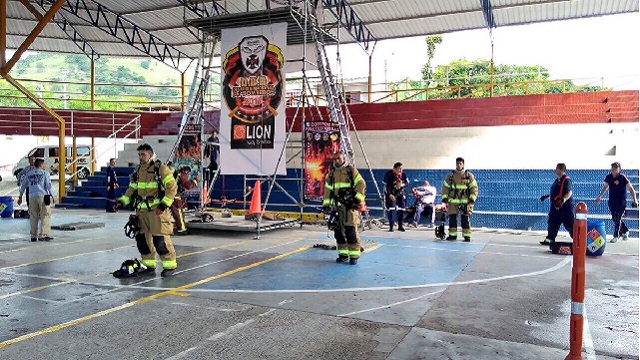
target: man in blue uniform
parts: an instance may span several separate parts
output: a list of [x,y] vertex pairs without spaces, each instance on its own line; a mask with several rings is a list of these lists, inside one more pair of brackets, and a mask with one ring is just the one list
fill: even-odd
[[106,212],[116,212],[115,206],[117,200],[116,195],[116,191],[119,187],[115,171],[116,159],[111,157],[107,171],[107,178],[106,185],[107,189],[106,204]]
[[622,220],[626,209],[626,190],[628,189],[633,198],[632,206],[637,207],[638,203],[635,191],[631,183],[625,175],[621,173],[621,167],[619,162],[615,162],[611,164],[611,173],[606,176],[604,180],[604,184],[599,194],[595,200],[596,204],[599,204],[604,193],[609,189],[609,197],[608,204],[614,225],[614,230],[613,239],[609,242],[616,243],[621,239],[628,240],[628,228]]
[[394,224],[397,219],[398,225],[398,230],[404,232],[405,230],[403,226],[404,212],[406,196],[405,192],[405,188],[408,183],[408,178],[403,172],[403,166],[401,162],[396,162],[391,170],[386,173],[383,180],[385,197],[386,201],[387,215],[389,223],[389,231],[394,232]]
[[555,241],[558,231],[562,223],[572,238],[573,234],[574,214],[574,208],[572,200],[572,184],[570,178],[566,174],[566,165],[563,163],[558,163],[555,170],[556,178],[551,187],[550,193],[540,197],[541,202],[550,197],[551,203],[548,218],[548,230],[547,237],[539,243],[545,245],[549,245]]
[[[45,163],[43,159],[36,159],[34,162],[34,168],[26,173],[20,185],[19,192],[18,205],[22,204],[23,195],[28,188],[28,196],[29,198],[28,205],[30,217],[30,226],[31,242],[39,241],[50,241],[54,239],[51,236],[51,205],[53,201],[52,194],[52,187],[49,172],[45,170]],[[38,230],[40,224],[41,228],[40,234]]]

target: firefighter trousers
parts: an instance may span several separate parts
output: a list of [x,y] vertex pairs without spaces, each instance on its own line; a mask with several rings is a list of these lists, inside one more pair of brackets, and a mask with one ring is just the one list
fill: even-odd
[[360,223],[360,213],[356,210],[348,210],[343,207],[337,207],[338,215],[338,225],[334,231],[334,234],[337,244],[338,255],[343,257],[347,256],[356,259],[360,257],[360,253],[361,245],[358,231],[358,227]]
[[[461,223],[462,229],[462,233],[463,237],[471,237],[472,231],[471,233],[470,218],[470,214],[460,214]],[[449,226],[448,235],[452,237],[457,237],[457,214],[449,214]]]
[[162,263],[163,269],[173,269],[177,268],[176,253],[170,237],[173,232],[173,220],[169,210],[165,210],[161,215],[157,215],[154,208],[150,211],[142,211],[138,213],[140,232],[136,237],[136,243],[142,259],[142,263],[146,266],[152,268],[156,268],[156,251],[160,256]]

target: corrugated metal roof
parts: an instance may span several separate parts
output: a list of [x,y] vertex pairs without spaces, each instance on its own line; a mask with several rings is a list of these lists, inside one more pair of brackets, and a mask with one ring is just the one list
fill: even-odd
[[[88,17],[82,10],[77,17],[67,10],[71,4],[86,4],[94,13],[100,5],[125,19],[124,28],[130,30],[134,26],[149,32],[160,40],[180,51],[188,58],[198,58],[201,48],[198,38],[185,26],[185,21],[199,18],[194,12],[184,8],[179,0],[81,0],[69,2],[57,13],[54,21],[67,20],[82,37],[86,39],[99,55],[114,56],[145,57],[146,53],[121,41],[102,28],[93,26],[87,21]],[[345,0],[378,40],[412,36],[435,34],[487,27],[480,0]],[[639,0],[490,0],[495,26],[502,26],[634,12],[639,10]],[[17,48],[36,23],[34,16],[17,0],[7,0],[7,48]],[[56,24],[49,24],[29,50],[68,53],[82,53],[79,49]],[[265,10],[265,0],[250,0],[247,9],[247,0],[218,0],[217,3],[230,13]],[[333,28],[333,33],[340,31],[340,39],[344,42],[354,42],[343,28]],[[335,22],[333,15],[325,8],[323,16],[325,23]],[[53,1],[28,0],[36,9],[42,10],[37,3],[49,4]],[[103,28],[107,24],[103,18],[99,23]],[[210,5],[211,0],[199,2]]]

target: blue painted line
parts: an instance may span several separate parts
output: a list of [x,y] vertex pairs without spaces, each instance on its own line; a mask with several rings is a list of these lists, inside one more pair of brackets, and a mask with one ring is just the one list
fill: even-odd
[[[220,290],[247,290],[262,291],[285,290],[322,290],[375,287],[400,287],[453,282],[463,270],[484,247],[481,243],[447,243],[415,241],[404,241],[396,239],[374,238],[383,246],[372,252],[364,252],[357,266],[334,263],[338,252],[313,249],[202,285],[199,289]],[[400,247],[392,245],[409,246]]]

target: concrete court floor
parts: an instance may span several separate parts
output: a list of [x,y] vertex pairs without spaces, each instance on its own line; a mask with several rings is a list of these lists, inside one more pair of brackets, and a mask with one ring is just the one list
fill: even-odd
[[[215,232],[173,238],[179,257],[179,272],[171,278],[149,277],[117,279],[109,274],[125,259],[138,256],[134,243],[124,236],[122,228],[129,213],[108,214],[100,211],[53,209],[53,225],[80,221],[105,222],[105,228],[70,231],[54,231],[55,241],[30,243],[28,234],[29,220],[4,219],[0,220],[0,359],[101,359],[106,357],[136,359],[511,359],[527,360],[564,359],[568,353],[570,298],[571,256],[553,255],[539,242],[539,234],[511,234],[487,231],[475,231],[472,243],[433,241],[433,230],[421,227],[404,233],[369,230],[362,234],[366,250],[357,266],[334,263],[335,251],[315,249],[313,243],[332,243],[324,228],[311,225],[300,228],[264,232],[260,240],[254,240],[252,234]],[[586,359],[638,359],[639,288],[638,283],[638,238],[616,244],[608,244],[603,257],[587,259],[586,321],[584,335],[584,355]]]

